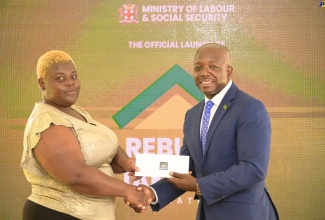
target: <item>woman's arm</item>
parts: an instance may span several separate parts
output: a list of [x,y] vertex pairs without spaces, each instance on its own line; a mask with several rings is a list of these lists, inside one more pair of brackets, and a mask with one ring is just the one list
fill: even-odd
[[[55,179],[66,185],[70,186],[71,189],[79,193],[98,196],[108,197],[122,197],[131,203],[148,206],[146,195],[137,191],[135,186],[129,185],[118,179],[108,176],[94,167],[88,166],[84,163],[84,159],[77,139],[71,129],[64,126],[51,125],[50,127],[41,133],[41,137],[34,149],[34,155],[43,168]],[[125,157],[120,150],[118,161],[124,161]]]

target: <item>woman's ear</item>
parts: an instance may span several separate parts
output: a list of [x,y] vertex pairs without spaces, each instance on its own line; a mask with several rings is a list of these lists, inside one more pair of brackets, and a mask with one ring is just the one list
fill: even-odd
[[38,81],[40,87],[43,92],[46,88],[45,87],[44,79],[43,78],[39,78]]

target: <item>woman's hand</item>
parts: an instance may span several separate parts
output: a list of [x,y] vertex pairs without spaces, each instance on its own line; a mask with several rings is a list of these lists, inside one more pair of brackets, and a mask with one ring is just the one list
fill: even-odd
[[135,171],[139,171],[141,170],[137,167],[136,167],[135,163],[135,159],[133,158],[128,158],[124,164],[124,169],[125,169],[127,173],[128,171],[128,176],[130,177],[132,181],[136,181],[141,179],[143,177],[139,176],[135,176]]
[[143,177],[136,177],[135,175],[135,171],[140,171],[140,169],[139,168],[135,166],[135,160],[134,158],[130,158],[123,149],[122,149],[119,145],[118,150],[111,164],[111,165],[113,169],[114,173],[122,173],[129,172],[128,175],[129,176],[130,176],[132,181],[136,181],[142,178]]
[[148,198],[146,192],[143,190],[138,190],[137,187],[133,186],[134,185],[129,185],[126,195],[127,195],[124,199],[126,204],[127,204],[139,213],[141,213],[145,210],[148,205],[149,207],[151,200],[152,202],[151,198]]

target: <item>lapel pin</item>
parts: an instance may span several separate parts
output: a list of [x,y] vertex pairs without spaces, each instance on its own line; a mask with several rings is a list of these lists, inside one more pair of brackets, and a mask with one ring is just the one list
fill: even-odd
[[223,107],[224,111],[225,110],[227,109],[227,105],[225,104]]

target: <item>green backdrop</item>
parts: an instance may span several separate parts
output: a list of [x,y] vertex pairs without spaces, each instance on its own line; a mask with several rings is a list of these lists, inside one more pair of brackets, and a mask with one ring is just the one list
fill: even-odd
[[[196,89],[191,79],[193,54],[200,45],[207,42],[218,42],[226,45],[231,51],[234,70],[233,80],[241,89],[263,101],[270,113],[273,131],[271,157],[267,180],[268,187],[282,220],[325,219],[325,174],[325,67],[324,63],[325,49],[325,9],[319,1],[279,1],[224,0],[178,1],[149,0],[127,1],[80,0],[62,1],[32,1],[2,0],[0,4],[0,118],[2,124],[0,135],[0,220],[20,219],[23,205],[32,190],[20,167],[23,131],[27,119],[35,103],[41,99],[35,71],[37,59],[45,52],[52,49],[64,50],[74,58],[81,81],[82,88],[78,104],[90,112],[94,118],[113,129],[118,136],[120,144],[133,157],[131,140],[138,142],[141,151],[160,152],[162,147],[159,140],[168,140],[173,153],[177,153],[181,144],[184,112],[203,97]],[[197,203],[192,200],[193,194],[187,193],[157,214],[149,210],[143,214],[136,214],[118,197],[116,206],[116,219],[194,219]],[[143,182],[149,184],[157,180],[144,177]],[[122,179],[129,182],[124,175],[116,175]]]

